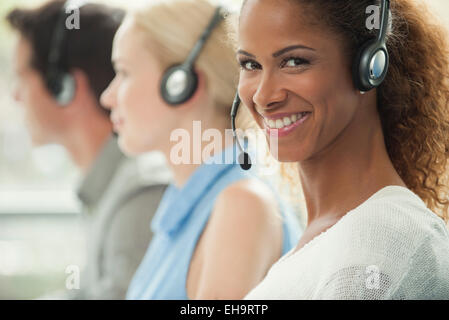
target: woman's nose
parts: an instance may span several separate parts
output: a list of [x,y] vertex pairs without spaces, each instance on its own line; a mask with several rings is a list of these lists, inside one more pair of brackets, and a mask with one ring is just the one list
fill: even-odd
[[274,79],[268,74],[263,75],[259,83],[256,91],[253,97],[253,101],[258,107],[263,108],[272,108],[278,105],[286,100],[287,94],[286,90],[283,90],[278,84],[279,82]]
[[108,109],[113,109],[113,108],[115,104],[115,99],[113,98],[114,94],[113,87],[113,83],[111,83],[103,92],[101,95],[100,100],[101,105],[105,108]]

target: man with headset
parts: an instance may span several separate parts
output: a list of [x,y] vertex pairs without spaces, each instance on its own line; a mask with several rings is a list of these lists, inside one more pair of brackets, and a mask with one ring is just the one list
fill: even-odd
[[115,75],[110,60],[113,37],[124,16],[124,11],[98,4],[86,4],[79,8],[81,28],[70,30],[66,28],[66,20],[70,13],[69,3],[59,0],[55,0],[35,9],[15,9],[7,17],[8,22],[19,34],[14,59],[18,82],[14,98],[25,106],[28,125],[35,145],[57,143],[64,146],[85,176],[78,190],[78,195],[84,206],[84,215],[88,224],[88,252],[86,269],[81,274],[81,288],[72,298],[89,299],[123,299],[129,283],[146,250],[151,238],[150,222],[170,178],[163,159],[155,155],[149,157],[150,164],[141,172],[137,159],[128,159],[119,151],[116,138],[113,134],[108,112],[100,106],[99,97]]

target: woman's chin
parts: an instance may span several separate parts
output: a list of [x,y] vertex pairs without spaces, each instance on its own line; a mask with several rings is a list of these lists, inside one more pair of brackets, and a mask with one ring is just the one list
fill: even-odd
[[139,148],[138,145],[129,139],[122,135],[119,135],[118,142],[119,147],[124,154],[129,157],[132,157],[137,156],[145,152],[144,150],[140,150],[143,148]]
[[299,162],[305,159],[306,157],[305,153],[300,151],[301,150],[293,150],[290,148],[278,148],[278,150],[275,150],[274,148],[270,150],[270,151],[272,155],[277,161],[282,162],[288,163],[295,162]]

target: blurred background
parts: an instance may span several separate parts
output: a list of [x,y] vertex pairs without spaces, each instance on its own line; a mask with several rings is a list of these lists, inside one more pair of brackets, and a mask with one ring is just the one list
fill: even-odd
[[[80,208],[75,192],[79,181],[79,173],[62,147],[51,145],[33,149],[24,124],[22,109],[13,102],[11,94],[14,82],[10,62],[15,36],[9,29],[4,20],[5,15],[15,6],[36,6],[47,0],[0,0],[0,101],[0,299],[31,299],[64,288],[67,275],[65,271],[67,266],[76,265],[82,268],[85,262],[85,241],[79,212]],[[449,0],[415,0],[427,2],[437,18],[449,28]],[[124,7],[129,6],[131,1],[119,0],[95,0]],[[223,0],[226,4],[238,7],[240,0]],[[140,4],[146,0],[132,0],[132,6]]]
[[[16,38],[5,22],[5,16],[14,7],[35,7],[48,0],[0,0],[0,6],[0,107],[0,299],[32,299],[65,288],[65,282],[68,275],[65,271],[68,266],[75,265],[82,269],[85,263],[85,240],[80,213],[80,204],[76,196],[76,191],[80,178],[80,174],[63,147],[56,145],[34,148],[25,126],[22,108],[16,104],[12,97],[14,82],[11,63],[12,51]],[[142,4],[147,0],[96,0],[92,1],[128,8]],[[224,0],[219,2],[238,6],[239,0]]]

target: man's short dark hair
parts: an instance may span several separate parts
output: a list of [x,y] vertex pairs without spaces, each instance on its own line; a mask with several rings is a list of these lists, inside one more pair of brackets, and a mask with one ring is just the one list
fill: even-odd
[[[77,68],[85,72],[89,80],[90,86],[94,93],[98,103],[102,93],[113,79],[115,75],[111,60],[112,45],[114,36],[124,17],[124,10],[99,4],[88,3],[80,8],[80,28],[67,30],[65,34],[64,46],[61,51],[61,59],[68,70]],[[52,39],[56,25],[63,11],[65,0],[54,0],[34,9],[23,9],[17,8],[8,13],[7,20],[11,26],[30,42],[32,50],[31,67],[37,70],[44,78],[48,68],[48,60]],[[106,109],[101,108],[107,113]]]

